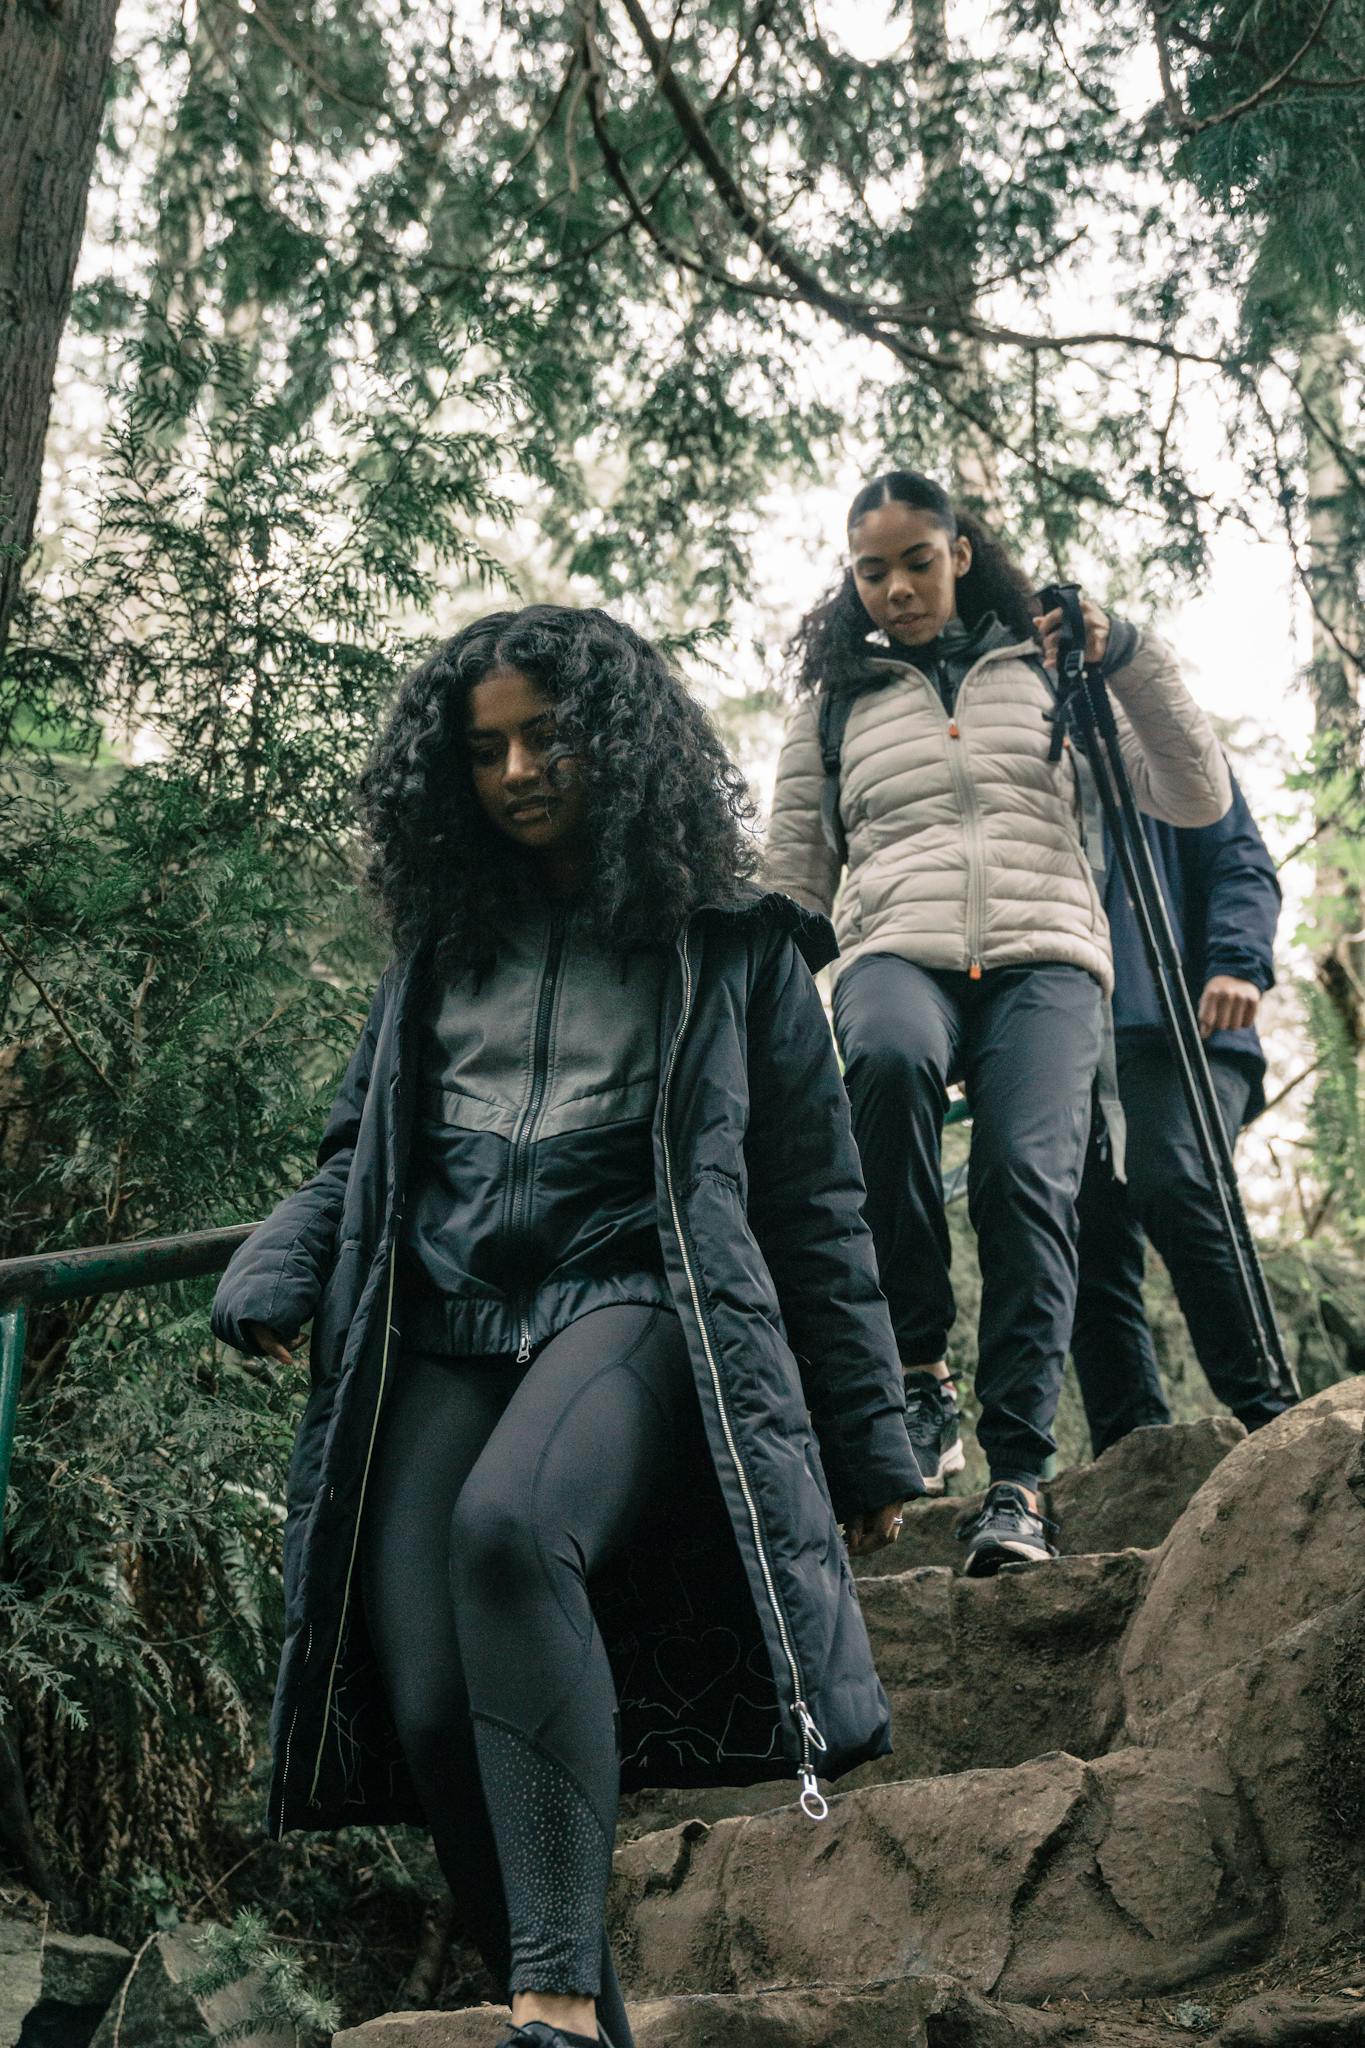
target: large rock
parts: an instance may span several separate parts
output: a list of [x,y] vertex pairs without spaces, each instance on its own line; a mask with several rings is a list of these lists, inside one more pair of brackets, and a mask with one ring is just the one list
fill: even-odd
[[[1132,1432],[1093,1462],[1067,1470],[1043,1488],[1047,1511],[1059,1526],[1058,1544],[1063,1556],[1160,1546],[1211,1472],[1247,1435],[1242,1425],[1226,1415]],[[924,1500],[910,1505],[901,1539],[893,1551],[879,1552],[854,1564],[859,1579],[922,1566],[961,1567],[963,1550],[954,1533],[959,1520],[980,1505],[980,1495],[968,1497]]]
[[[1189,2048],[1189,2033],[1160,2025],[1062,2020],[1021,2006],[987,2001],[954,1980],[935,1974],[850,1991],[828,1987],[733,1994],[705,1994],[640,2002],[630,2007],[637,2048],[1050,2048],[1076,2043],[1078,2048]],[[332,2048],[492,2048],[506,2009],[485,2006],[455,2013],[391,2014],[334,2036]]]
[[332,2037],[332,2048],[494,2048],[510,2019],[507,2007],[487,2004],[454,2012],[419,2011],[387,2013],[356,2027],[346,2029]]
[[1215,2048],[1365,2048],[1365,2009],[1360,2001],[1344,1997],[1278,1992],[1244,2001],[1228,2013],[1216,2038]]
[[297,2048],[296,2029],[236,2031],[248,2022],[261,1991],[259,1979],[244,1976],[205,1998],[192,1987],[205,1970],[206,1960],[193,1925],[157,1934],[141,1951],[95,2035],[90,2048],[212,2048],[226,2034],[235,2048]]
[[1219,1415],[1179,1424],[1137,1429],[1106,1450],[1096,1461],[1064,1471],[1046,1488],[1050,1514],[1058,1525],[1064,1555],[1160,1546],[1208,1477],[1247,1436],[1244,1426],[1231,1416]]
[[1365,1592],[1282,1633],[1275,1641],[1184,1695],[1149,1725],[1149,1739],[1160,1748],[1215,1753],[1244,1794],[1270,1869],[1281,1890],[1284,1941],[1294,1945],[1326,1929],[1358,1926],[1365,1915],[1365,1597]]
[[1032,2000],[1075,1991],[1096,1999],[1160,1991],[1263,1949],[1272,1925],[1273,1901],[1238,1795],[1215,1759],[1127,1750],[1091,1764],[1059,1753],[1013,1769],[865,1788],[835,1800],[828,1823],[813,1824],[796,1810],[645,1836],[619,1851],[613,1901],[623,1978],[637,1995],[742,1991],[795,1983],[860,1984],[947,1971],[976,1991]]
[[1151,1553],[1128,1551],[1107,1556],[1070,1556],[1045,1565],[1008,1567],[993,1579],[969,1580],[940,1569],[861,1581],[859,1590],[878,1664],[892,1701],[894,1752],[851,1777],[849,1784],[1010,1766],[1058,1749],[1086,1759],[1104,1752],[1122,1719],[1116,1662],[1119,1646],[1145,1585]]
[[1128,1730],[1140,1740],[1176,1701],[1265,1647],[1305,1619],[1350,1597],[1360,1584],[1363,1542],[1359,1507],[1348,1485],[1359,1451],[1365,1416],[1365,1377],[1334,1386],[1240,1443],[1211,1473],[1165,1541],[1122,1653],[1121,1677]]
[[40,1923],[0,1917],[0,2048],[41,2043],[47,2048],[85,2048],[133,1960],[127,1948],[97,1937],[45,1932]]

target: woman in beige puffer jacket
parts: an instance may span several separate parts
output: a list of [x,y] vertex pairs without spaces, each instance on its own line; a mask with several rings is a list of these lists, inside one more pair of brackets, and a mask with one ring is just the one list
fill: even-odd
[[[928,478],[895,471],[865,486],[849,511],[850,564],[837,591],[806,618],[799,634],[802,697],[781,752],[768,844],[768,879],[805,904],[834,914],[842,952],[835,971],[834,1016],[868,1189],[867,1209],[906,1372],[910,1429],[931,1490],[963,1464],[956,1399],[944,1359],[954,1312],[939,1148],[949,1081],[965,1082],[973,1118],[969,1195],[983,1278],[976,1384],[992,1485],[983,1511],[963,1527],[968,1572],[986,1574],[1013,1558],[1052,1555],[1035,1497],[1060,1391],[1076,1287],[1075,1210],[1100,1044],[1101,1005],[1113,982],[1108,932],[1083,842],[1075,769],[1069,745],[1053,760],[1054,689],[1043,664],[1055,655],[1059,617],[1035,618],[1027,584],[996,543]],[[1184,826],[1214,823],[1231,804],[1229,775],[1215,736],[1162,643],[1086,603],[1087,658],[1104,661],[1137,802],[1153,816]],[[837,784],[826,774],[824,751],[837,755]]]

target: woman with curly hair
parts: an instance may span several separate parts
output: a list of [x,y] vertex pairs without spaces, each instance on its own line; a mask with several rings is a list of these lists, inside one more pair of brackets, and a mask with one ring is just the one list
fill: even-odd
[[[1037,1498],[1062,1381],[1076,1293],[1076,1207],[1112,969],[1109,935],[1084,845],[1076,759],[1055,730],[1054,663],[1062,614],[1039,616],[1027,581],[985,529],[927,477],[895,470],[866,484],[848,512],[849,565],[834,592],[805,617],[797,636],[799,703],[781,757],[771,819],[767,879],[812,909],[829,912],[840,882],[834,1018],[868,1191],[867,1208],[906,1378],[910,1435],[930,1490],[965,1463],[946,1341],[955,1316],[939,1152],[949,1082],[964,1081],[973,1120],[968,1195],[983,1274],[976,1385],[990,1484],[982,1510],[960,1524],[967,1573],[987,1576],[1012,1559],[1055,1556]],[[1124,761],[1141,807],[1172,825],[1209,825],[1227,812],[1232,793],[1221,749],[1162,642],[1084,601],[1088,661],[1101,662],[1116,700]]]
[[309,1396],[291,1468],[285,1547],[286,1640],[273,1717],[272,1828],[425,1819],[467,1930],[510,1995],[517,2048],[631,2039],[603,1928],[620,1787],[755,1782],[795,1771],[806,1811],[823,1814],[819,1782],[889,1749],[889,1720],[844,1556],[895,1539],[903,1500],[919,1491],[891,1325],[878,1287],[846,1102],[811,971],[835,952],[827,922],[754,885],[747,792],[705,717],[651,645],[600,611],[534,606],[472,624],[408,677],[363,783],[371,872],[396,950],[327,1125],[316,1174],[236,1254],[214,1303],[218,1336],[289,1365],[296,1331],[312,1316]]

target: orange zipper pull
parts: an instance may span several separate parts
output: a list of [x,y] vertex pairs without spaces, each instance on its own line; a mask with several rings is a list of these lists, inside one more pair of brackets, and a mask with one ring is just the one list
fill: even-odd
[[958,724],[955,720],[949,720],[948,731],[950,738],[956,739],[960,738],[960,732]]
[[972,960],[969,967],[969,979],[973,981],[979,981],[982,977],[982,968],[980,962],[976,960]]

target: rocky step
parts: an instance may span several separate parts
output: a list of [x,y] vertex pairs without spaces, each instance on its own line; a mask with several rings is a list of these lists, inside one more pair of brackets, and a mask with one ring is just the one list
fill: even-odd
[[1053,1996],[1110,1999],[1166,1992],[1264,1954],[1278,1926],[1279,1901],[1243,1797],[1217,1756],[1130,1747],[1089,1762],[1060,1752],[1009,1769],[869,1786],[833,1799],[828,1820],[813,1823],[796,1807],[706,1826],[695,1821],[640,1837],[617,1851],[612,1924],[623,1981],[633,1998],[762,1991],[785,1985],[894,1983],[935,1972],[952,1975],[976,1993],[1029,2003]]
[[[934,1974],[854,1990],[820,1987],[737,1994],[703,1994],[642,2002],[630,2011],[638,2048],[1188,2048],[1192,2038],[1211,2048],[1360,2048],[1365,2038],[1365,2014],[1358,1996],[1280,1992],[1240,2000],[1224,2013],[1215,2033],[1212,2009],[1198,2000],[1180,2001],[1166,2018],[1107,2011],[1083,2003],[1079,2009],[1049,2013],[981,1998],[954,1980]],[[334,2036],[332,2048],[494,2048],[508,2020],[506,2008],[487,2005],[456,2012],[394,2013]]]
[[[891,1698],[894,1752],[840,1781],[840,1791],[863,1784],[1014,1765],[1055,1749],[1091,1759],[1110,1745],[1122,1717],[1117,1663],[1120,1645],[1151,1571],[1154,1553],[1130,1551],[1104,1556],[1072,1556],[1047,1564],[1009,1566],[992,1580],[968,1580],[942,1567],[925,1567],[861,1579],[859,1593],[881,1676]],[[752,1787],[650,1792],[626,1801],[622,1819],[625,1838],[693,1817],[708,1821],[771,1810],[793,1800],[791,1773],[776,1782]]]
[[[813,1987],[725,1995],[707,1994],[644,2001],[630,2007],[637,2048],[1048,2048],[1081,2039],[1075,2021],[1052,2018],[1020,2006],[987,2001],[953,1980],[937,1974],[856,1989]],[[402,2013],[388,2015],[333,2037],[333,2048],[495,2048],[507,2019],[506,2008],[483,2006],[453,2013]],[[1188,2048],[1190,2034],[1174,2027],[1118,2023],[1101,2033],[1086,2031],[1087,2048]]]
[[[1158,1998],[1180,2032],[1229,2048],[1365,2048],[1365,2010],[1357,1998],[1271,1993],[1214,2019],[1210,1978],[1358,1928],[1365,1920],[1365,1604],[1360,1574],[1365,1477],[1365,1378],[1332,1387],[1221,1459],[1154,1556],[1072,1558],[969,1585],[940,1570],[882,1571],[861,1587],[894,1695],[928,1720],[931,1700],[970,1685],[975,1730],[1016,1714],[1070,1713],[1077,1728],[1115,1728],[1106,1754],[1050,1753],[1006,1768],[960,1770],[841,1792],[822,1824],[792,1806],[708,1825],[691,1818],[623,1844],[612,1893],[615,1940],[645,2048],[872,2042],[902,2038],[917,2048],[1014,2048],[1063,2040],[1095,2048],[1167,2048],[1173,2034],[1145,2012],[1139,2025],[1094,2007],[1105,2000]],[[497,2015],[395,2015],[338,2038],[348,2048],[493,2048]],[[1034,1694],[1003,1695],[1007,1667],[989,1645],[1008,1635],[1020,1678],[1071,1632],[1078,1665],[1069,1705],[1046,1704],[1068,1675],[1064,1662]],[[790,1801],[791,1786],[758,1790]]]
[[[867,1851],[845,1847],[847,1831],[877,1833],[880,1813],[921,1817],[880,1836],[907,1881],[898,1894],[903,1928],[915,1929],[923,1859],[931,1895],[1008,1876],[993,1809],[1038,1821],[1032,1848],[1019,1861],[1029,1905],[1059,1882],[1082,1839],[1099,1857],[1086,1911],[1102,1900],[1116,1853],[1108,1832],[1121,1825],[1129,1863],[1162,1869],[1171,1811],[1191,1812],[1188,1787],[1206,1766],[1249,1820],[1274,1892],[1282,1945],[1365,1922],[1365,1593],[1361,1579],[1365,1493],[1365,1377],[1336,1385],[1238,1446],[1213,1471],[1158,1552],[1013,1568],[980,1585],[931,1569],[863,1580],[861,1590],[897,1710],[897,1755],[863,1771],[870,1778],[933,1762],[910,1782],[854,1791],[835,1801],[832,1839],[791,1810],[791,1782],[742,1794],[666,1795],[678,1823],[739,1800],[781,1811],[687,1835],[707,1869],[746,1825],[752,1845],[765,1840],[784,1886],[787,1857],[822,1842],[831,1861],[867,1865]],[[1068,1752],[1066,1770],[1079,1776],[1068,1848],[1059,1860],[1034,1766],[965,1770],[961,1766],[1050,1745]],[[672,1867],[677,1850],[662,1836],[623,1847],[622,1871]],[[1187,1832],[1194,1868],[1212,1883],[1218,1856]],[[1169,1898],[1180,1901],[1189,1874],[1172,1859]],[[1127,1787],[1121,1809],[1105,1788],[1117,1771]],[[981,1816],[979,1836],[970,1832],[962,1803]],[[655,1902],[679,1888],[653,1877]],[[820,1914],[818,1885],[806,1904]]]
[[[1243,1425],[1228,1416],[1211,1416],[1190,1422],[1135,1430],[1093,1462],[1067,1470],[1042,1488],[1047,1513],[1057,1526],[1055,1541],[1064,1556],[1155,1548],[1161,1544],[1216,1466],[1247,1436]],[[958,1522],[980,1504],[981,1495],[918,1501],[910,1507],[896,1553],[900,1569],[921,1566],[961,1567],[962,1547],[955,1534]],[[854,1565],[858,1577],[879,1576],[887,1570],[886,1553],[878,1553]]]
[[0,2048],[12,2043],[89,2041],[100,2017],[117,1992],[133,1958],[129,1950],[109,1940],[50,1929],[44,1920],[23,1920],[6,1915],[0,1918]]

